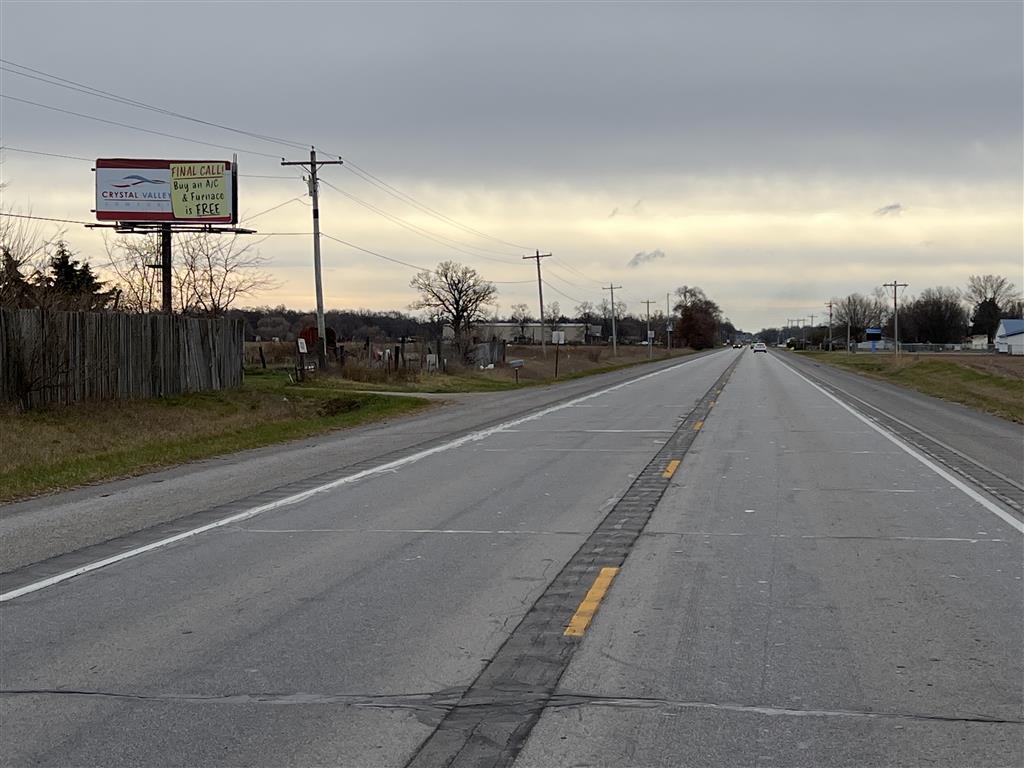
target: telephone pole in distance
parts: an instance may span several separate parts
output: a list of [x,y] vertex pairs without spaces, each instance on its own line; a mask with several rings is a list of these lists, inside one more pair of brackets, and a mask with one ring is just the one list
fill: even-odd
[[829,310],[829,352],[833,351],[833,332],[832,328],[833,318],[833,303],[830,299],[825,305]]
[[898,288],[904,288],[909,286],[905,283],[899,283],[895,280],[891,283],[886,283],[882,286],[887,288],[891,287],[893,291],[894,317],[894,333],[895,353],[898,358],[900,355],[900,349],[898,329],[898,302],[897,292]]
[[318,365],[321,370],[325,370],[327,365],[326,344],[326,334],[322,282],[320,239],[317,172],[319,167],[326,165],[343,165],[343,160],[325,161],[317,161],[315,148],[311,148],[309,161],[281,161],[281,166],[301,166],[310,173],[307,179],[309,187],[309,194],[312,200],[313,237],[315,286],[317,310],[318,346]]
[[647,314],[646,312],[647,328],[647,342],[649,354],[649,359],[652,359],[653,355],[653,341],[651,337],[650,314],[650,305],[654,302],[651,300],[646,300],[642,302],[646,305]]
[[611,308],[612,330],[613,357],[617,356],[617,345],[616,322],[616,313],[614,297],[614,291],[617,287],[621,290],[622,286],[615,286],[611,283],[608,287],[603,287],[604,290],[610,290],[611,294]]
[[546,356],[546,350],[544,334],[545,330],[542,284],[540,260],[547,257],[551,257],[552,253],[542,254],[537,250],[534,255],[523,256],[523,260],[534,259],[536,262],[540,311],[540,324],[542,348],[542,355]]

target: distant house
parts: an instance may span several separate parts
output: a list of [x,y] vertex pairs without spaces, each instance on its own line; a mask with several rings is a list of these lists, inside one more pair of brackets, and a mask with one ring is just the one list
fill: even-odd
[[988,350],[988,338],[987,334],[975,334],[969,337],[969,342],[966,346],[971,350],[979,350],[983,351]]
[[[541,326],[539,322],[529,322],[522,324],[507,322],[478,322],[473,325],[473,334],[482,341],[490,341],[493,337],[499,341],[514,342],[524,340],[534,343],[540,343],[541,337]],[[554,330],[559,330],[565,332],[565,341],[572,344],[585,343],[587,338],[588,325],[579,323],[556,323]],[[544,341],[551,344],[552,323],[544,322]]]
[[996,334],[996,348],[997,352],[1015,355],[1024,355],[1024,319],[1001,319]]

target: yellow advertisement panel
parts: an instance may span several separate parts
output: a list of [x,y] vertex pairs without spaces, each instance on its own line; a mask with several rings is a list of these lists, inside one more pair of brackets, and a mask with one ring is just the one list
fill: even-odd
[[172,190],[172,211],[175,219],[199,220],[204,219],[220,219],[231,214],[230,188],[225,163],[209,162],[199,163],[170,163]]

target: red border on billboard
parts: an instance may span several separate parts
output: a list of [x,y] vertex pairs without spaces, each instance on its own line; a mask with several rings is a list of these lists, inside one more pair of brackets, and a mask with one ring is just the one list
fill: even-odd
[[225,165],[225,170],[231,172],[231,214],[226,216],[193,218],[176,218],[172,212],[152,211],[111,211],[95,210],[97,221],[134,222],[159,222],[201,224],[234,224],[238,222],[237,187],[237,164],[231,161],[217,160],[178,160],[156,159],[106,158],[96,159],[95,168],[152,169],[170,169],[172,164],[185,163],[195,164],[208,163],[216,163]]

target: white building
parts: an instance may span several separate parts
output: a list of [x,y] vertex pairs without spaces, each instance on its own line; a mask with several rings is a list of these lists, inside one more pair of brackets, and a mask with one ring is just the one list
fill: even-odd
[[997,352],[1015,355],[1024,355],[1024,319],[1002,319],[996,332],[996,348]]
[[988,349],[988,338],[986,334],[975,334],[970,337],[970,341],[968,347],[971,350],[977,350],[984,351]]

